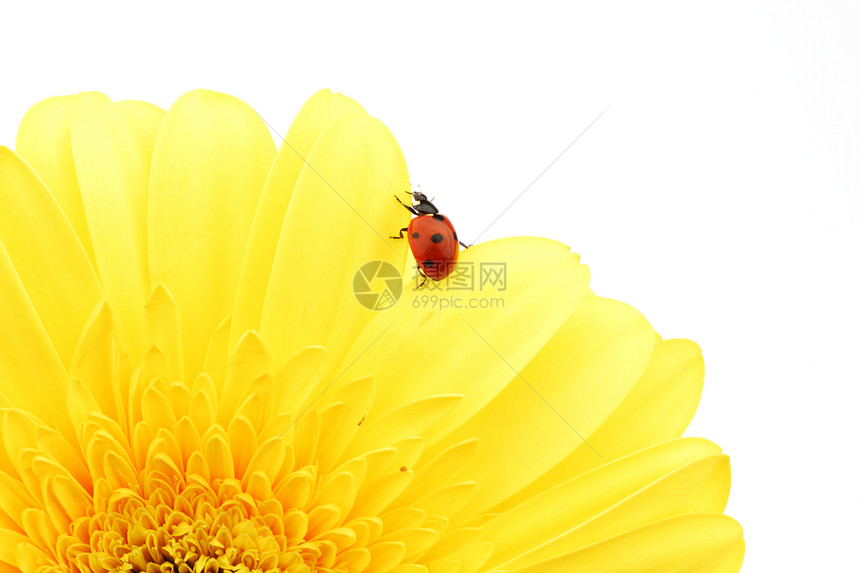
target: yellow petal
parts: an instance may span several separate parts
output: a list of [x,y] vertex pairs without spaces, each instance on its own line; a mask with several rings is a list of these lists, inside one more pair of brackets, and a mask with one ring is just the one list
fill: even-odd
[[389,542],[387,541],[401,542],[407,547],[407,553],[404,558],[406,560],[413,560],[419,557],[427,551],[439,538],[439,532],[433,529],[421,528],[405,528],[389,533],[381,538],[379,542]]
[[204,432],[214,424],[216,423],[216,415],[215,406],[208,393],[202,390],[197,390],[192,395],[190,407],[190,415],[195,426],[200,433]]
[[155,346],[166,356],[173,380],[184,380],[184,365],[182,359],[182,345],[180,309],[164,285],[159,284],[154,286],[144,307],[144,317],[145,331],[144,338],[146,349]]
[[538,547],[526,552],[503,566],[513,568],[545,559],[584,547],[628,530],[669,517],[689,513],[722,513],[728,499],[730,483],[730,472],[728,456],[714,455],[691,463],[670,473],[616,504],[599,515]]
[[412,506],[428,512],[428,513],[446,516],[452,516],[456,514],[471,500],[475,493],[477,486],[476,482],[471,481],[449,485],[429,494],[420,499],[413,502]]
[[229,360],[223,389],[219,398],[218,417],[221,424],[225,427],[241,405],[240,401],[245,391],[252,381],[268,371],[269,361],[269,353],[264,342],[256,332],[250,330],[242,338],[236,346]]
[[95,261],[85,212],[78,185],[71,142],[71,126],[77,115],[92,105],[110,101],[105,95],[97,92],[86,92],[75,95],[51,97],[39,102],[29,109],[20,123],[16,141],[16,150],[34,169],[45,183],[62,209],[79,239],[90,261]]
[[743,529],[735,520],[727,516],[716,514],[688,514],[670,518],[629,531],[607,540],[561,556],[513,570],[517,573],[554,573],[560,571],[600,571],[604,573],[625,573],[631,571],[639,573],[733,573],[740,570],[744,555]]
[[[645,372],[624,400],[587,440],[608,461],[649,446],[680,436],[692,418],[698,404],[704,377],[704,364],[699,347],[694,342],[677,339],[657,342],[650,362]],[[603,463],[590,448],[578,448],[546,474],[506,502],[502,507],[510,507],[575,475],[585,472]]]
[[274,406],[275,394],[275,387],[271,376],[268,372],[253,380],[245,391],[240,409],[242,411],[250,407],[250,401],[258,401],[261,403],[256,414],[260,420],[255,419],[255,428],[262,429],[264,424],[262,422],[268,423],[273,419],[275,412]]
[[461,562],[455,559],[441,559],[428,562],[427,565],[429,573],[458,573],[461,569]]
[[116,349],[113,333],[112,313],[107,304],[103,303],[96,307],[90,319],[84,328],[70,365],[69,373],[81,381],[99,405],[99,411],[124,424],[125,419],[120,392],[115,374],[116,366]]
[[201,442],[201,437],[199,432],[189,416],[182,416],[177,423],[175,430],[177,440],[183,460],[186,464],[190,457],[191,453],[199,449]]
[[231,317],[227,317],[218,326],[212,334],[210,338],[202,371],[208,375],[217,386],[218,389],[222,387],[227,365],[227,361],[230,354],[229,337],[231,322]]
[[244,486],[246,492],[252,497],[259,500],[266,500],[272,497],[271,483],[267,475],[261,472],[253,472],[255,473],[246,474],[247,481],[247,485]]
[[287,133],[269,173],[254,217],[241,274],[233,321],[233,344],[245,331],[259,329],[263,304],[285,214],[296,183],[312,148],[325,128],[344,116],[356,113],[363,114],[364,110],[353,100],[340,94],[333,94],[328,90],[322,90],[313,95],[302,107]]
[[225,479],[234,477],[234,470],[232,456],[230,448],[226,440],[221,435],[215,434],[204,441],[203,447],[203,451],[210,470],[212,479]]
[[371,564],[367,571],[369,573],[386,573],[400,563],[406,554],[407,549],[404,543],[400,542],[380,542],[367,547],[371,555]]
[[97,102],[79,112],[71,126],[71,144],[81,197],[101,283],[115,316],[119,337],[125,350],[136,363],[144,348],[141,336],[143,329],[143,305],[150,288],[149,279],[146,232],[147,198],[151,160],[155,140],[164,112],[157,107],[137,102]]
[[418,469],[414,480],[407,491],[397,501],[405,505],[430,493],[441,485],[447,485],[451,483],[467,469],[472,469],[476,455],[479,450],[479,439],[473,438],[450,446],[442,451],[429,461]]
[[391,445],[398,440],[415,436],[420,436],[458,405],[463,399],[463,395],[450,394],[427,397],[415,400],[392,410],[370,424],[361,428],[345,453],[345,458],[349,459],[369,451]]
[[[632,391],[612,414],[590,438],[590,443],[609,459],[613,459],[648,446],[678,437],[682,434],[691,420],[698,406],[704,380],[704,361],[699,347],[695,342],[681,339],[659,340],[647,369]],[[568,471],[576,464],[576,471],[580,472],[593,467],[585,455],[577,455],[569,461]]]
[[[591,449],[589,436],[612,412],[625,397],[644,371],[651,355],[656,335],[644,317],[630,306],[608,299],[586,296],[570,317],[533,359],[492,402],[427,453],[432,454],[453,443],[473,437],[480,439],[479,453],[472,461],[474,468],[467,474],[479,484],[478,492],[464,512],[480,514],[538,478],[577,448],[586,448],[597,460],[601,457]],[[512,416],[516,416],[517,424],[508,423]]]
[[313,464],[318,450],[318,443],[321,427],[321,416],[318,408],[311,408],[301,417],[296,419],[295,428],[295,437],[292,442],[296,450],[296,463],[301,467]]
[[30,543],[27,537],[15,531],[7,529],[0,528],[0,562],[4,562],[13,565],[17,565],[14,548],[19,544],[24,543]]
[[304,508],[310,496],[313,485],[313,476],[306,470],[301,470],[292,474],[281,482],[276,489],[275,494],[277,498],[285,508]]
[[211,476],[206,459],[199,451],[194,451],[188,461],[186,468],[186,473],[190,475],[195,474],[201,476],[204,480],[209,481]]
[[[311,406],[313,402],[321,393],[318,389],[318,385],[321,379],[326,355],[325,347],[313,346],[298,350],[273,377],[276,393],[275,411],[277,412],[297,414],[304,409],[302,405]],[[310,396],[311,402],[306,404]]]
[[13,478],[4,472],[0,472],[0,486],[3,492],[0,496],[0,510],[10,516],[18,528],[23,528],[23,514],[26,509],[36,505],[36,501],[27,492],[19,480]]
[[365,515],[377,515],[388,507],[403,491],[407,487],[413,476],[413,472],[396,470],[385,475],[371,484],[362,491],[358,495],[349,517],[355,517]]
[[[477,274],[481,263],[506,264],[507,284],[504,290],[477,291],[460,296],[497,298],[503,308],[458,308],[439,309],[428,292],[407,292],[395,307],[378,315],[357,340],[345,362],[350,377],[370,374],[376,378],[377,395],[368,419],[422,396],[464,392],[463,402],[437,428],[434,435],[443,435],[462,424],[494,398],[538,352],[571,314],[584,295],[589,276],[588,270],[564,245],[547,239],[520,237],[483,243],[461,252],[460,264],[473,264]],[[444,298],[455,295],[449,291]]]
[[41,508],[31,507],[23,511],[22,517],[24,524],[24,528],[28,535],[32,543],[49,552],[57,533],[52,526],[48,517]]
[[152,428],[165,428],[172,429],[176,421],[168,400],[166,396],[153,385],[147,388],[143,393],[141,403],[143,421]]
[[15,556],[18,564],[18,568],[5,569],[4,571],[22,571],[25,573],[32,573],[37,572],[42,566],[49,566],[52,564],[51,551],[45,548],[38,548],[32,544],[32,538],[30,543],[26,543],[20,544],[15,547]]
[[372,377],[365,377],[353,381],[340,388],[333,398],[334,402],[343,404],[344,408],[336,424],[330,429],[328,439],[323,443],[317,461],[322,471],[327,472],[340,459],[343,452],[361,427],[360,425],[373,400],[374,390],[374,382]]
[[100,409],[99,404],[85,384],[79,378],[71,377],[67,398],[67,405],[71,419],[75,427],[79,429],[79,437],[82,448],[85,450],[88,442],[83,438],[82,432],[86,421],[92,413],[100,413]]
[[[392,573],[427,573],[429,570],[427,566],[422,564],[410,563],[409,563],[399,565],[390,571]],[[412,558],[408,553],[405,559]]]
[[359,573],[366,571],[371,561],[370,551],[363,547],[356,549],[351,549],[341,554],[340,556],[347,565],[349,573]]
[[237,99],[218,93],[199,90],[184,95],[173,104],[163,120],[154,149],[149,189],[148,236],[151,280],[168,288],[182,312],[183,355],[186,373],[193,375],[200,371],[211,334],[232,311],[242,259],[252,219],[262,187],[275,153],[273,142],[263,122],[253,110]]
[[464,531],[462,529],[454,532],[455,534],[453,542],[454,550],[445,555],[443,559],[438,559],[430,563],[430,570],[435,572],[437,569],[432,566],[435,562],[443,566],[439,570],[448,571],[446,564],[452,560],[460,566],[456,569],[458,573],[472,573],[480,569],[490,556],[493,550],[493,544],[484,542],[472,542],[468,543],[456,540],[457,534]]
[[314,508],[308,512],[308,530],[307,535],[312,538],[338,525],[341,521],[342,514],[340,509],[334,505],[322,505]]
[[357,483],[355,477],[351,473],[343,472],[332,477],[315,495],[311,503],[315,505],[328,505],[339,508],[339,515],[344,516],[348,515],[352,508],[355,502],[357,493]]
[[166,394],[168,384],[173,378],[171,374],[170,367],[167,357],[164,354],[157,346],[151,346],[144,355],[141,362],[140,379],[145,388],[155,380],[161,390]]
[[384,531],[394,531],[407,528],[416,528],[422,525],[427,517],[426,512],[412,507],[405,506],[398,507],[379,516],[383,521]]
[[92,500],[88,493],[73,479],[67,476],[57,476],[51,480],[51,488],[58,501],[63,508],[66,514],[73,519],[86,516],[88,510],[92,509]]
[[9,402],[34,414],[49,423],[56,425],[73,441],[76,435],[68,418],[68,409],[56,408],[56,397],[66,395],[68,379],[65,370],[35,312],[12,265],[2,242],[0,242],[0,314],[3,318],[0,324],[0,370],[0,390]]
[[97,277],[69,223],[53,197],[34,171],[17,155],[6,147],[0,147],[0,237],[31,302],[63,363],[68,365],[82,329],[94,307],[103,297]]
[[234,472],[236,476],[244,477],[247,468],[254,453],[257,449],[257,438],[255,428],[245,416],[238,416],[230,421],[227,431],[232,453],[233,451]]
[[320,136],[310,153],[295,187],[283,222],[259,328],[273,355],[273,363],[278,366],[299,349],[311,345],[325,345],[328,357],[327,372],[332,371],[357,335],[375,313],[357,302],[353,292],[353,276],[364,263],[384,259],[400,269],[407,249],[406,242],[387,238],[408,223],[410,214],[394,200],[394,194],[410,188],[404,158],[394,138],[382,123],[365,115],[349,115],[332,124]]
[[720,448],[707,440],[695,438],[685,438],[658,445],[604,465],[547,490],[489,521],[484,527],[484,540],[495,544],[497,548],[489,564],[494,567],[562,534],[578,524],[593,518],[608,508],[679,468],[721,454]]
[[121,110],[132,131],[145,145],[149,145],[149,155],[151,155],[155,142],[152,138],[152,131],[154,125],[157,136],[157,129],[163,119],[166,112],[162,108],[147,102],[135,100],[125,100],[116,103],[117,107]]

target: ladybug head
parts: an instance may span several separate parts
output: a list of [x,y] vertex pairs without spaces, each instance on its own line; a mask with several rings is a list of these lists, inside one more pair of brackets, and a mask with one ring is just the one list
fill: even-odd
[[427,196],[420,192],[415,192],[412,194],[414,201],[421,203],[420,202],[426,201],[428,200]]

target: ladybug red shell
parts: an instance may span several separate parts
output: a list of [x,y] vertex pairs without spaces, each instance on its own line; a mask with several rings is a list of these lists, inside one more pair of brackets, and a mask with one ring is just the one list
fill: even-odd
[[409,244],[417,263],[426,276],[434,280],[441,280],[448,276],[456,264],[459,252],[459,247],[456,233],[448,218],[440,214],[422,215],[412,219],[407,229]]
[[400,230],[400,235],[390,237],[397,239],[403,238],[403,234],[407,233],[410,248],[422,274],[428,278],[439,281],[447,277],[453,270],[457,263],[460,245],[466,246],[459,242],[456,231],[448,218],[440,213],[430,200],[419,191],[413,194],[413,205],[406,205],[395,196],[396,199],[416,217],[411,220],[408,227]]

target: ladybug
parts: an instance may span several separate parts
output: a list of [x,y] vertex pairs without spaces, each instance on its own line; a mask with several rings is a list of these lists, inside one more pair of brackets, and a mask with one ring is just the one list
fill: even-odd
[[398,236],[391,236],[392,239],[403,239],[406,232],[411,251],[418,265],[419,272],[425,279],[419,286],[423,285],[428,278],[437,281],[444,279],[452,272],[458,260],[459,246],[469,247],[458,239],[456,231],[448,218],[441,214],[433,203],[422,192],[414,192],[412,205],[405,204],[395,194],[395,199],[415,216],[410,222],[408,227],[401,229]]

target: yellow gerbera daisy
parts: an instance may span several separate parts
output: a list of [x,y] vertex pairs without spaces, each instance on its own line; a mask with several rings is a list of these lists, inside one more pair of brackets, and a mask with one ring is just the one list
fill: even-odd
[[[244,102],[218,93],[197,90],[180,97],[168,111],[138,101],[113,102],[97,92],[43,100],[21,122],[15,151],[0,147],[0,571],[302,571],[466,573],[488,571],[738,571],[743,557],[742,528],[723,513],[730,483],[728,457],[704,439],[679,438],[697,406],[703,378],[702,354],[690,340],[662,340],[636,310],[588,291],[589,271],[565,246],[545,238],[516,238],[482,243],[461,253],[461,266],[503,264],[505,280],[492,286],[500,304],[439,306],[427,291],[405,288],[403,298],[389,310],[375,312],[355,299],[356,271],[372,260],[407,269],[407,244],[387,237],[408,224],[409,214],[393,199],[410,188],[404,157],[389,131],[351,99],[322,90],[303,106],[278,153],[264,122]],[[453,284],[433,295],[450,302],[462,295]]]

